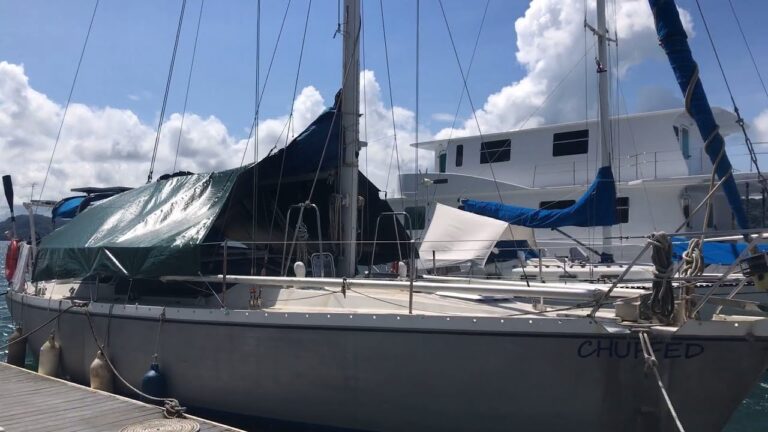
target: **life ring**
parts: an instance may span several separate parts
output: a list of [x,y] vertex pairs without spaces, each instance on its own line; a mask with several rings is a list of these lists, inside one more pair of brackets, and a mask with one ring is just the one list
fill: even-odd
[[20,247],[20,242],[16,239],[12,239],[7,249],[5,260],[5,275],[6,279],[10,282],[14,275],[16,270]]

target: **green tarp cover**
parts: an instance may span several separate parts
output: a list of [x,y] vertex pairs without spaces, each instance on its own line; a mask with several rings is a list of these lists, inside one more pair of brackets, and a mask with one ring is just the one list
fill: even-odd
[[247,166],[220,172],[174,177],[125,192],[87,209],[66,225],[44,238],[40,245],[32,280],[80,278],[93,274],[123,275],[132,278],[145,278],[171,274],[196,275],[200,270],[200,250],[201,244],[224,206],[237,177]]

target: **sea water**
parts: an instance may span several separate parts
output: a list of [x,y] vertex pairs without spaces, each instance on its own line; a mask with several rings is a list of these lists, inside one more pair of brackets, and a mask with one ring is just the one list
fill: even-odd
[[[744,400],[725,429],[728,432],[749,432],[768,429],[768,374],[763,379],[753,390],[748,398]],[[0,345],[4,345],[13,330],[11,319],[4,296],[0,300]],[[4,268],[5,250],[8,242],[0,242],[0,270],[3,270],[0,277],[0,293],[5,292],[8,286],[4,276]],[[4,361],[7,353],[7,349],[0,350],[0,361]]]

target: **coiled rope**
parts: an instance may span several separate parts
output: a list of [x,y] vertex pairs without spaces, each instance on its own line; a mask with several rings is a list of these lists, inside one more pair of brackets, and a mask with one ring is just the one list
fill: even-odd
[[659,232],[651,235],[648,241],[652,246],[652,262],[654,266],[654,280],[652,284],[652,293],[644,303],[646,307],[650,312],[652,316],[662,322],[669,322],[674,312],[674,296],[671,279],[674,273],[672,257],[672,245],[670,237],[665,232]]

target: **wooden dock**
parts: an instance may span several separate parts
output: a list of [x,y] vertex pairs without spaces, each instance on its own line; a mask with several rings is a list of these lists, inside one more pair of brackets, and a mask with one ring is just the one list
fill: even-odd
[[[98,432],[117,431],[147,421],[164,419],[162,411],[159,407],[116,395],[98,391],[62,380],[45,376],[0,362],[0,431],[10,432],[25,431],[41,432],[46,431],[89,431]],[[188,419],[198,423],[200,432],[240,431],[226,426],[187,415]],[[143,430],[134,426],[131,431]]]

